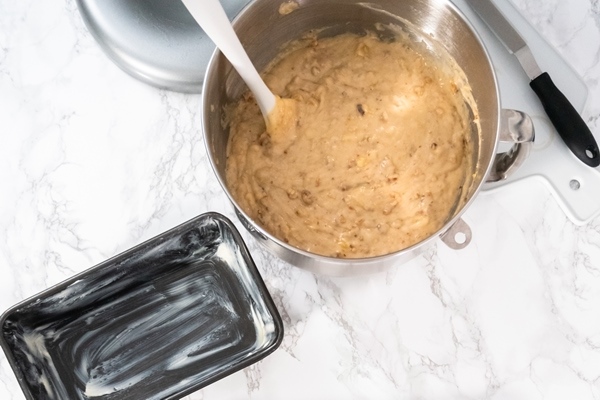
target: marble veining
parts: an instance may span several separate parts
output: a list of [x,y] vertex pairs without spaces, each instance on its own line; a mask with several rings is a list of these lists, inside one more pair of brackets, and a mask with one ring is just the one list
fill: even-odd
[[[242,229],[210,169],[199,131],[200,97],[157,90],[136,81],[110,63],[84,27],[73,0],[45,2],[0,0],[0,277],[0,310],[4,309],[205,211],[218,211],[230,217],[241,232],[284,321],[285,336],[279,349],[258,363],[185,397],[189,400],[234,399],[360,399],[507,400],[600,399],[600,218],[580,227],[570,221],[544,185],[528,180],[478,197],[463,216],[473,229],[473,242],[459,253],[439,243],[420,257],[379,274],[344,279],[317,276],[285,264],[262,249]],[[514,4],[585,80],[590,94],[583,115],[596,137],[600,137],[600,12],[597,0],[514,0]],[[5,356],[0,356],[0,399],[23,400],[23,395]]]

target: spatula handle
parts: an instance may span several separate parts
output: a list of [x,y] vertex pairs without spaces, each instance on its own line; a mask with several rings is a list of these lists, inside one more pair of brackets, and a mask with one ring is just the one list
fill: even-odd
[[226,57],[248,86],[254,95],[261,110],[265,118],[272,111],[275,106],[275,97],[266,85],[253,65],[235,32],[219,0],[182,0],[184,4],[192,16],[204,31]]

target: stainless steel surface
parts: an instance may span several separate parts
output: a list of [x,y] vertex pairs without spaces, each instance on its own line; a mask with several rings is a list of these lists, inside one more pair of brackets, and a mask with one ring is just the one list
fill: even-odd
[[[177,0],[77,0],[78,7],[87,27],[107,56],[121,68],[134,77],[144,82],[160,88],[183,92],[200,93],[207,65],[215,46],[194,20],[181,2]],[[229,19],[233,18],[249,0],[221,0]]]
[[466,0],[473,9],[500,40],[508,50],[508,51],[516,56],[528,76],[532,80],[542,73],[525,41],[508,20],[494,4],[491,0]]
[[542,72],[533,55],[530,48],[526,46],[514,53],[521,66],[531,81],[543,73]]
[[489,182],[496,182],[507,179],[524,161],[528,156],[535,138],[535,131],[532,119],[526,114],[520,111],[503,109],[501,113],[501,121],[499,138],[499,142],[510,143],[514,145],[507,151],[496,155],[494,162],[486,181]]
[[498,37],[511,53],[514,53],[527,45],[525,41],[493,3],[491,0],[466,0],[473,9]]
[[440,239],[449,247],[455,250],[459,250],[465,248],[470,242],[472,238],[472,232],[468,224],[461,218],[460,218],[445,232],[440,235]]
[[488,55],[481,41],[468,22],[450,1],[440,0],[380,0],[375,3],[364,3],[359,0],[343,1],[303,0],[298,9],[287,15],[281,15],[278,11],[279,3],[268,0],[255,0],[246,7],[232,23],[250,57],[260,71],[276,55],[280,46],[312,29],[321,29],[320,35],[333,35],[347,31],[361,32],[367,29],[373,29],[376,23],[393,24],[417,28],[423,33],[420,39],[431,42],[431,37],[435,38],[434,46],[441,46],[452,56],[463,69],[468,77],[477,106],[481,133],[477,132],[475,122],[473,131],[475,146],[473,177],[475,182],[467,189],[468,201],[452,215],[440,230],[425,240],[409,248],[383,256],[361,259],[341,259],[316,255],[293,247],[273,236],[249,218],[237,204],[228,189],[225,177],[226,149],[229,133],[228,128],[222,126],[224,105],[237,99],[246,88],[229,63],[219,52],[215,52],[208,66],[203,95],[202,125],[205,142],[211,163],[219,181],[234,206],[241,221],[257,240],[281,258],[297,266],[321,273],[338,276],[377,271],[408,260],[421,252],[457,221],[473,200],[486,180],[494,161],[498,139],[500,123],[500,107],[497,81]]

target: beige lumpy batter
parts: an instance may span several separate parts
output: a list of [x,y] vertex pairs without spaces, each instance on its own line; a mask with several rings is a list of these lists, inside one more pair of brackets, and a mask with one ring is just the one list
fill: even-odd
[[440,229],[464,200],[463,188],[470,183],[472,166],[472,144],[469,114],[453,68],[428,53],[423,46],[401,35],[395,41],[381,40],[374,34],[363,36],[345,34],[331,38],[319,39],[313,36],[291,44],[263,75],[274,93],[288,100],[284,112],[287,129],[267,129],[253,97],[247,94],[228,110],[230,129],[226,175],[227,184],[233,196],[246,213],[273,235],[294,246],[321,255],[352,258],[382,255],[408,247],[428,237]]

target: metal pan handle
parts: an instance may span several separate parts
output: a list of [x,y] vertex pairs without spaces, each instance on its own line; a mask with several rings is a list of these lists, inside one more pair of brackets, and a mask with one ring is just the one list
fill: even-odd
[[513,146],[506,152],[496,154],[491,170],[485,182],[495,182],[507,179],[522,163],[527,157],[529,153],[535,137],[535,132],[533,122],[528,115],[520,111],[509,109],[501,109],[501,120],[499,142],[513,143]]
[[472,233],[470,228],[468,224],[463,220],[460,217],[449,229],[440,236],[441,240],[449,247],[454,250],[459,250],[465,248],[470,242],[472,238]]

